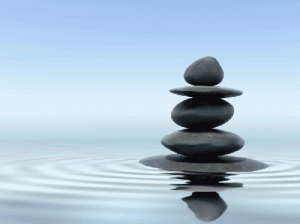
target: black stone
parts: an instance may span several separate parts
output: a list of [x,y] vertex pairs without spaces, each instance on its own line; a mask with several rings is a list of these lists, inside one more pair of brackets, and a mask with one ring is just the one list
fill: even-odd
[[175,171],[198,172],[247,172],[260,170],[268,167],[268,165],[264,163],[250,159],[239,157],[230,156],[210,157],[190,157],[182,155],[174,154],[169,155],[164,155],[149,157],[139,161],[144,165],[165,170]]
[[182,87],[171,89],[170,92],[174,93],[174,94],[198,98],[224,98],[233,97],[237,96],[242,95],[242,91],[229,88],[220,87],[214,86],[185,86],[187,87]]
[[189,84],[194,85],[204,85],[213,86],[219,84],[222,80],[224,76],[224,73],[222,68],[219,63],[215,58],[208,56],[199,59],[191,64],[186,70],[184,74],[184,78]]
[[175,123],[179,125],[187,128],[196,129],[210,129],[221,125],[225,123],[230,120],[234,113],[234,109],[232,105],[224,100],[220,99],[200,99],[193,98],[183,101],[175,106],[171,114],[171,117]]
[[166,136],[160,142],[167,148],[179,154],[190,156],[218,156],[232,153],[240,149],[244,146],[245,142],[242,138],[235,134],[228,132],[220,130],[215,129],[204,131],[195,131],[187,129],[183,130],[177,131]]

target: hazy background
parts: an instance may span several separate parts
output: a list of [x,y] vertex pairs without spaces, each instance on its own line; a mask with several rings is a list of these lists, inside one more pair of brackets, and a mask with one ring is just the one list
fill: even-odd
[[242,96],[228,99],[235,108],[235,115],[230,121],[220,128],[240,134],[247,139],[247,134],[263,140],[271,135],[273,140],[294,141],[299,134],[299,79],[300,63],[299,0],[243,1],[236,0],[218,1],[161,1],[0,1],[0,8],[0,80],[0,140],[28,140],[41,139],[50,140],[81,139],[99,140],[116,139],[144,141],[140,139],[158,141],[163,135],[181,128],[172,123],[170,113],[174,106],[186,98],[169,93],[169,89],[188,85],[183,78],[184,71],[193,61],[205,56],[213,56],[219,61],[224,71],[224,80],[219,86],[236,88],[245,92]]

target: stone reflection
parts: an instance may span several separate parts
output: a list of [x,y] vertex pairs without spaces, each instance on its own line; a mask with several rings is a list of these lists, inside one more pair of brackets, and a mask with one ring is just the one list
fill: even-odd
[[182,198],[182,199],[187,205],[189,209],[193,212],[197,219],[206,222],[211,222],[217,219],[224,213],[227,208],[227,204],[220,196],[217,192],[219,192],[228,189],[240,188],[243,185],[240,183],[219,183],[229,180],[229,176],[234,174],[220,173],[192,173],[186,172],[184,173],[174,173],[171,175],[176,175],[175,179],[180,179],[187,180],[186,184],[174,184],[175,188],[172,190],[182,190],[192,192],[190,196]]
[[224,213],[227,208],[227,205],[224,200],[220,197],[218,193],[214,192],[193,192],[191,196],[183,198],[182,200],[187,203],[188,206],[191,211],[195,214],[196,218],[202,221],[209,222],[213,221],[217,219]]

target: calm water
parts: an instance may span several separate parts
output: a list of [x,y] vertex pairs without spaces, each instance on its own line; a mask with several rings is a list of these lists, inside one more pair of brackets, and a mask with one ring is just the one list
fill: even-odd
[[[1,141],[0,180],[0,223],[7,224],[31,223],[133,223],[200,223],[209,219],[216,219],[211,223],[299,223],[300,217],[300,172],[299,141],[280,141],[274,136],[268,136],[265,142],[254,138],[246,143],[245,147],[233,155],[246,157],[264,162],[270,165],[267,169],[250,173],[205,175],[199,175],[176,172],[165,171],[143,166],[138,161],[143,157],[170,153],[162,147],[158,141],[139,138],[135,141],[115,140],[59,140]],[[216,193],[192,193],[207,189]]]

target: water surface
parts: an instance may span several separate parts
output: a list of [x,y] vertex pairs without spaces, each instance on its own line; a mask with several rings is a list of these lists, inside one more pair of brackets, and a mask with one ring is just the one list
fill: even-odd
[[[233,155],[245,157],[265,162],[270,166],[266,169],[249,173],[235,173],[219,174],[204,178],[205,174],[199,175],[170,171],[166,171],[144,166],[138,162],[142,158],[162,154],[170,154],[159,143],[140,139],[136,141],[90,140],[82,141],[74,140],[54,141],[37,140],[25,141],[1,141],[0,178],[0,223],[8,224],[27,223],[134,223],[201,223],[208,213],[216,219],[211,223],[299,223],[300,217],[300,158],[295,156],[298,149],[298,144],[284,142],[274,145],[266,144],[253,141]],[[212,191],[204,194],[203,191]],[[196,191],[203,193],[192,193]]]

